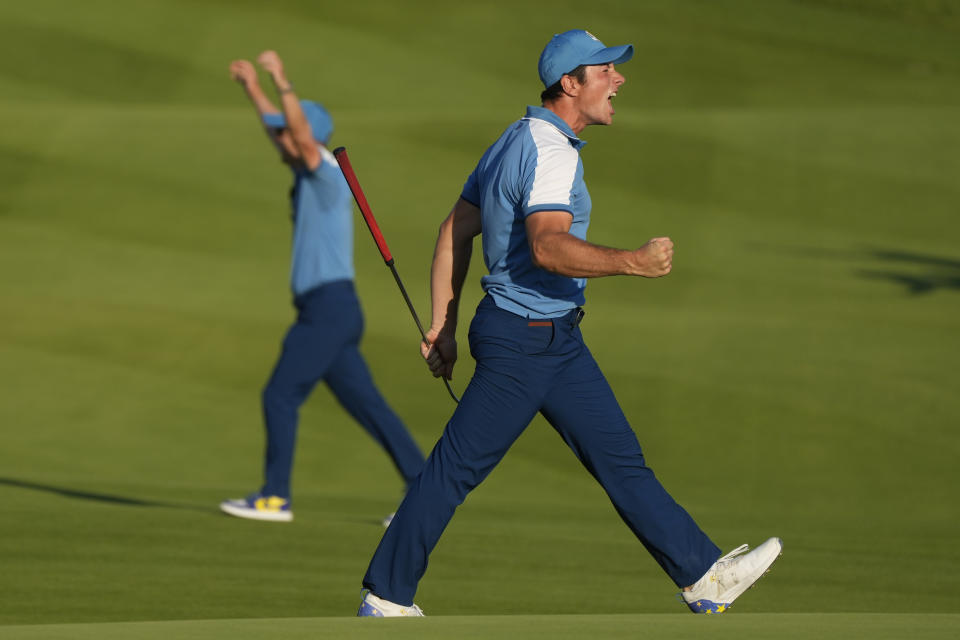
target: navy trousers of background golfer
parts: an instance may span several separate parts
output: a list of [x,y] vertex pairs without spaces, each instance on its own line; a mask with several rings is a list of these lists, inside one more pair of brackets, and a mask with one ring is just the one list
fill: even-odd
[[497,308],[489,296],[483,299],[471,324],[469,335],[471,352],[476,362],[476,372],[418,478],[414,481],[376,551],[362,584],[376,595],[397,604],[411,606],[418,582],[426,570],[428,557],[459,504],[486,477],[535,416],[541,412],[592,475],[600,482],[623,520],[679,588],[694,584],[721,555],[720,550],[700,529],[686,511],[675,502],[646,465],[639,444],[600,369],[584,343],[579,327],[580,309],[552,321],[531,320]]
[[291,474],[300,407],[318,382],[323,379],[345,410],[387,451],[404,480],[409,484],[422,469],[423,459],[421,452],[401,421],[388,405],[376,387],[358,347],[363,330],[362,312],[351,281],[339,281],[323,285],[295,298],[298,314],[296,322],[289,330],[284,340],[280,357],[262,395],[267,437],[265,481],[261,494],[289,498]]

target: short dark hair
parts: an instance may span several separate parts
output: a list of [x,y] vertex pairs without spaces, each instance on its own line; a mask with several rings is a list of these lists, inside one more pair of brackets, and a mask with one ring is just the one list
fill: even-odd
[[[542,103],[550,102],[558,98],[564,94],[562,86],[562,76],[561,79],[541,92],[540,98]],[[586,65],[579,65],[571,71],[562,75],[573,76],[581,84],[585,83],[586,77]]]

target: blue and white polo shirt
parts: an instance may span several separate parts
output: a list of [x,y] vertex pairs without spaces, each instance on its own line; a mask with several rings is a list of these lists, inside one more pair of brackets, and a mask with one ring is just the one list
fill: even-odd
[[461,197],[481,209],[484,259],[489,272],[481,281],[484,290],[500,308],[524,317],[537,318],[558,317],[583,304],[586,279],[565,277],[539,268],[533,264],[525,227],[526,216],[539,211],[556,210],[569,212],[573,218],[570,233],[585,241],[590,216],[591,200],[585,184],[579,150],[585,144],[560,117],[546,108],[529,106],[525,116],[510,126],[485,153],[463,187]]
[[354,280],[353,251],[353,205],[352,194],[336,159],[330,151],[321,146],[322,161],[315,171],[304,169],[294,170],[294,184],[291,191],[293,227],[293,240],[291,274],[291,288],[296,297],[321,285],[340,280]]

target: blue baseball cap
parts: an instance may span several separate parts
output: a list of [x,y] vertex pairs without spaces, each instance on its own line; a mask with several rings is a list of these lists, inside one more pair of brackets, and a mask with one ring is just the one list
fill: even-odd
[[595,65],[611,63],[618,64],[631,60],[633,53],[633,45],[626,45],[607,47],[588,31],[577,29],[554,35],[542,51],[538,65],[539,76],[545,87],[549,87],[559,81],[561,77],[581,65]]
[[[333,121],[328,111],[321,104],[308,100],[300,100],[300,105],[311,128],[314,139],[321,144],[326,144],[333,132]],[[281,129],[288,127],[284,113],[262,115],[262,121],[267,127]]]

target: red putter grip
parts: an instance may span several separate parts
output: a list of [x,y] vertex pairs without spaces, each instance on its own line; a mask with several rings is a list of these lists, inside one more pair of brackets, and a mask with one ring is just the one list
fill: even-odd
[[389,264],[393,261],[391,253],[375,219],[350,163],[345,147],[341,147],[335,149],[333,153],[340,167],[364,219],[385,262]]

